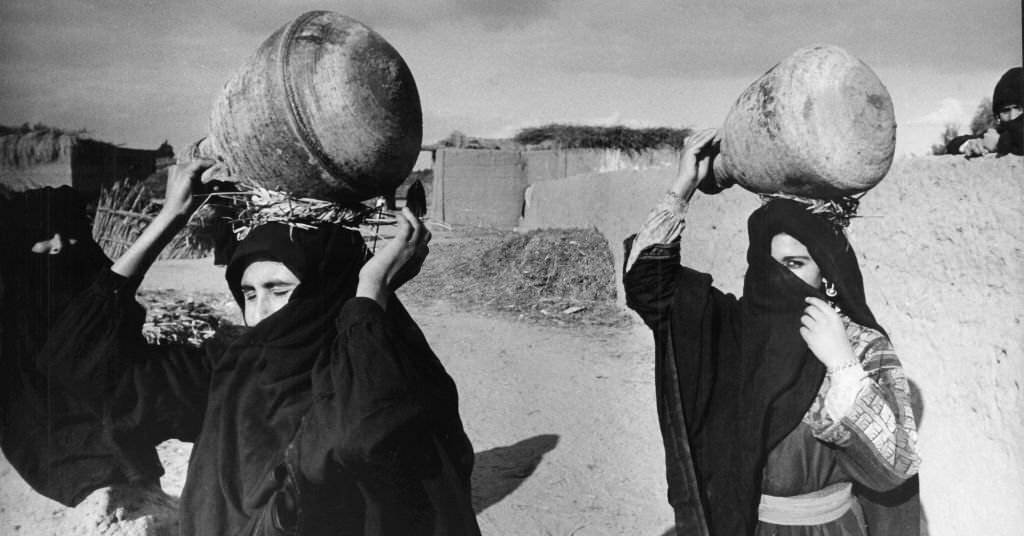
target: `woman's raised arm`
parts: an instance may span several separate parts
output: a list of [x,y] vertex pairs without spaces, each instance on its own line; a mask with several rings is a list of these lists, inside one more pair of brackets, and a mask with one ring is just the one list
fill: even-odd
[[686,208],[698,185],[709,173],[714,152],[713,148],[717,131],[713,129],[708,129],[690,135],[686,140],[680,162],[679,174],[661,201],[653,208],[643,226],[635,236],[625,268],[627,273],[644,250],[653,245],[671,243],[679,236],[685,226],[684,217]]
[[161,210],[140,236],[111,266],[111,271],[119,275],[130,278],[144,275],[161,251],[187,223],[188,219],[200,204],[194,197],[202,188],[201,176],[216,164],[214,160],[196,159],[188,162],[179,163],[169,168],[168,173],[165,201]]

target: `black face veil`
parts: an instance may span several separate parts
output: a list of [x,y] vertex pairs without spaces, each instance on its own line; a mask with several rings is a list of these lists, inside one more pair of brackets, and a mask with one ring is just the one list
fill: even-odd
[[814,296],[828,300],[820,291],[807,285],[771,257],[771,241],[777,234],[786,233],[798,240],[806,247],[826,278],[835,285],[839,295],[835,300],[842,311],[857,323],[883,332],[866,303],[862,277],[855,253],[842,230],[824,218],[810,212],[805,204],[785,199],[777,199],[769,202],[754,212],[748,220],[749,248],[747,253],[748,269],[744,283],[744,297],[755,309],[763,311],[803,309],[805,296]]
[[[3,282],[3,306],[5,310],[5,331],[27,345],[18,351],[30,353],[41,345],[49,326],[77,294],[89,286],[98,272],[108,267],[110,262],[93,239],[84,201],[76,191],[68,186],[57,188],[43,188],[19,193],[6,200],[0,200],[0,247],[3,251],[0,278]],[[59,254],[40,254],[30,251],[36,242],[48,240],[59,233],[63,246]]]

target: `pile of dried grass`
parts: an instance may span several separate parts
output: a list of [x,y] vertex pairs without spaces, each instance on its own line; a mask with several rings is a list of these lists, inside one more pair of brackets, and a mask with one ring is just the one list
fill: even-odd
[[39,125],[34,126],[26,125],[20,127],[0,126],[0,166],[7,167],[25,167],[57,161],[70,159],[71,151],[86,131],[70,131]]
[[595,126],[556,124],[549,124],[544,126],[525,128],[517,133],[513,140],[522,145],[541,145],[564,149],[576,148],[615,149],[634,154],[647,150],[662,148],[681,148],[692,130],[687,128],[677,129],[664,127],[635,129],[622,126]]
[[613,324],[624,320],[615,302],[614,260],[606,240],[595,230],[570,229],[566,230],[540,230],[522,234],[507,232],[479,232],[455,241],[431,244],[431,253],[420,274],[408,284],[407,292],[412,296],[436,299],[446,299],[469,305],[516,313],[535,320],[555,320],[559,322]]
[[[117,259],[134,242],[159,211],[161,206],[159,202],[151,198],[144,184],[136,182],[120,181],[101,191],[93,224],[93,237],[110,258]],[[213,241],[210,231],[211,219],[215,217],[213,211],[201,209],[194,215],[185,229],[177,235],[161,254],[160,259],[176,259],[199,258],[207,256],[212,249]]]
[[194,298],[182,296],[173,291],[150,291],[139,294],[139,300],[146,307],[147,313],[146,319],[142,327],[142,333],[149,344],[183,344],[197,346],[214,335],[222,323],[221,317],[213,307],[197,302]]

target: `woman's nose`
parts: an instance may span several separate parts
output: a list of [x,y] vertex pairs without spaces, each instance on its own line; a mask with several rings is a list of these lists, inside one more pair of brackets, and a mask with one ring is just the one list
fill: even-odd
[[55,233],[51,240],[50,250],[49,252],[52,256],[60,253],[63,247],[63,241],[59,233]]
[[60,234],[56,232],[51,238],[39,241],[34,244],[31,249],[32,253],[56,255],[60,253],[64,244]]
[[259,323],[273,312],[271,300],[268,296],[259,295],[257,298],[255,323]]

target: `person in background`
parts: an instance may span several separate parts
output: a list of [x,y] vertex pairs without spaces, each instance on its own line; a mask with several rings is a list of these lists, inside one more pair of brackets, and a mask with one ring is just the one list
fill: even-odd
[[162,469],[155,450],[113,433],[105,418],[108,406],[102,398],[87,404],[74,397],[35,366],[35,357],[46,342],[48,331],[79,294],[88,289],[96,277],[112,264],[93,239],[85,202],[69,185],[57,188],[43,188],[14,193],[7,199],[0,198],[0,291],[0,439],[5,457],[24,480],[39,493],[66,506],[75,506],[98,488],[114,485],[130,485],[156,492]]
[[965,135],[956,137],[948,142],[946,148],[948,154],[962,154],[968,157],[975,157],[993,153],[1000,155],[1012,154],[1017,155],[1024,155],[1024,68],[1014,67],[1006,72],[996,84],[992,98],[992,109],[996,122],[996,126],[979,135]]

